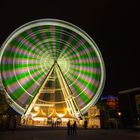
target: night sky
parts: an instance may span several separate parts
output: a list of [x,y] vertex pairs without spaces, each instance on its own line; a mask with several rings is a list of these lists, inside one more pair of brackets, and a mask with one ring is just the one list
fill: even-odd
[[105,62],[106,70],[106,84],[104,90],[103,95],[110,94],[115,95],[119,91],[140,86],[140,51],[140,47],[138,37],[135,33],[138,31],[138,27],[137,23],[139,18],[137,5],[135,0],[130,2],[123,0],[106,0],[81,0],[77,1],[67,0],[63,1],[57,0],[44,1],[40,0],[34,0],[33,3],[28,1],[19,1],[17,2],[1,0],[0,5],[0,43],[1,45],[11,32],[20,26],[30,21],[43,18],[52,18],[61,19],[72,23],[76,25],[81,28],[89,34],[97,44],[103,56]]

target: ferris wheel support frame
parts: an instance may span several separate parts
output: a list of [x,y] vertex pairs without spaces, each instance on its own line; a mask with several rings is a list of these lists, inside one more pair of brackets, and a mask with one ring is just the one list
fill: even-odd
[[56,67],[58,68],[58,71],[56,71],[59,79],[61,82],[60,83],[62,91],[63,94],[65,99],[68,110],[68,111],[73,117],[78,118],[79,116],[82,117],[81,112],[80,114],[80,110],[77,104],[72,95],[72,93],[68,85],[67,84],[66,80],[64,78],[63,74],[62,74],[60,66],[56,63]]
[[54,65],[53,65],[48,74],[46,77],[46,78],[44,82],[40,88],[39,91],[35,96],[31,103],[26,110],[23,116],[28,117],[31,111],[35,105],[36,102],[40,95],[42,90],[46,83],[54,68]]

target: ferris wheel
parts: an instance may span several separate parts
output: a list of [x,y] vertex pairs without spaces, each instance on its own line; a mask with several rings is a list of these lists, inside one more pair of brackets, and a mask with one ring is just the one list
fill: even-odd
[[101,54],[96,44],[87,33],[86,33],[78,27],[70,23],[61,20],[51,19],[42,19],[40,20],[32,21],[20,27],[13,32],[6,40],[3,44],[1,48],[0,58],[1,74],[1,80],[4,91],[7,98],[10,103],[11,107],[15,109],[18,113],[28,115],[33,112],[33,108],[42,107],[42,113],[50,117],[55,108],[56,113],[60,116],[64,116],[66,113],[66,109],[73,117],[78,117],[86,113],[89,108],[96,103],[100,96],[102,92],[105,80],[105,69],[103,59]]

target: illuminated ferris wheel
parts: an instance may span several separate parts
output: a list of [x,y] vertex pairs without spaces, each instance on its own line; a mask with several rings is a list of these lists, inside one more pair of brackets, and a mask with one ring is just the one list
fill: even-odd
[[96,103],[102,91],[104,85],[105,77],[105,72],[104,63],[100,52],[95,42],[82,30],[76,26],[70,23],[61,20],[51,19],[42,19],[40,20],[32,21],[20,27],[11,34],[3,44],[1,48],[0,60],[1,72],[1,81],[7,98],[10,103],[11,107],[21,114],[26,116],[31,115],[35,115],[39,109],[43,115],[47,117],[51,117],[54,112],[59,117],[65,117],[66,113],[68,113],[74,117],[79,117],[86,113],[89,108]]

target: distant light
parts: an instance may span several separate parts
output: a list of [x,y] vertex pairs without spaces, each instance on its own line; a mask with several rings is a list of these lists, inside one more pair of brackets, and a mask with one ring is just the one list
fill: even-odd
[[118,116],[121,116],[123,114],[120,112],[118,112]]
[[118,97],[110,95],[102,97],[101,96],[101,100],[105,100],[112,99],[118,100]]
[[40,107],[39,106],[35,106],[34,109],[36,111],[38,111]]

